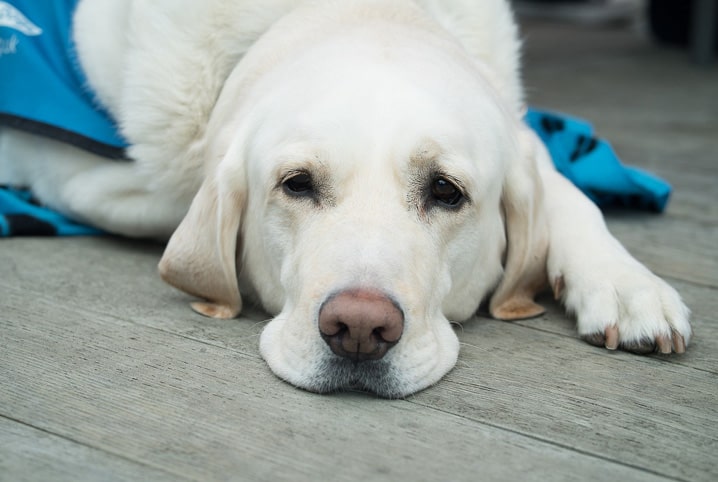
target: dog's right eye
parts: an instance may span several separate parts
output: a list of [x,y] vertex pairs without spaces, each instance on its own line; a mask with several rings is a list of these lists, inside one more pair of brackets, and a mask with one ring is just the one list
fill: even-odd
[[282,184],[285,193],[291,196],[299,197],[302,196],[309,196],[313,194],[314,190],[312,179],[308,173],[302,172],[298,172],[285,179]]

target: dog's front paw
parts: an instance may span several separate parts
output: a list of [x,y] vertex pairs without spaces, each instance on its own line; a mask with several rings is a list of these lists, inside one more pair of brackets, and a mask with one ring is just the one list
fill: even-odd
[[691,332],[689,321],[690,312],[674,289],[635,260],[631,259],[594,265],[591,270],[569,271],[555,274],[552,278],[553,291],[557,299],[562,299],[567,309],[576,316],[579,335],[590,344],[605,347],[610,350],[620,349],[641,354],[656,352],[664,354],[683,353],[690,340]]

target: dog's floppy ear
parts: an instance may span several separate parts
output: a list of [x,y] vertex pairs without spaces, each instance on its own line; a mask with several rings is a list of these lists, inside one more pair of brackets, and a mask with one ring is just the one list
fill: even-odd
[[537,140],[527,128],[522,126],[520,135],[521,155],[517,162],[512,163],[503,187],[502,206],[504,211],[507,241],[507,250],[503,278],[492,296],[489,307],[491,315],[497,319],[510,320],[529,318],[543,314],[545,309],[534,302],[534,296],[547,285],[546,262],[548,246],[548,227],[546,223],[543,200],[543,187],[538,170],[536,159],[537,149],[535,144]]
[[243,194],[232,192],[224,192],[223,183],[219,183],[216,176],[210,175],[205,180],[195,197],[187,214],[170,239],[159,265],[160,274],[164,281],[187,293],[202,298],[207,301],[191,303],[192,308],[199,313],[210,317],[226,319],[236,317],[242,309],[237,277],[237,254],[240,219],[245,199]]

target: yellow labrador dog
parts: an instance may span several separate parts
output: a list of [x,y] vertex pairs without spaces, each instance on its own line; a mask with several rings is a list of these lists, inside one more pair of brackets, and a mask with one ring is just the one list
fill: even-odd
[[449,322],[469,319],[485,299],[495,318],[513,320],[542,314],[533,296],[548,285],[577,319],[578,333],[594,345],[638,351],[683,352],[691,335],[688,311],[674,290],[639,263],[609,234],[598,209],[555,170],[538,138],[523,124],[524,100],[519,74],[519,40],[507,0],[205,0],[83,0],[75,15],[75,38],[81,64],[98,99],[118,121],[134,162],[112,163],[64,145],[5,130],[2,135],[5,182],[30,185],[41,199],[58,209],[107,230],[132,236],[170,237],[159,270],[165,281],[201,299],[191,307],[209,317],[232,318],[242,311],[242,295],[259,301],[274,317],[261,334],[260,352],[276,375],[297,386],[320,393],[354,386],[387,397],[402,397],[437,382],[456,362],[460,346]]

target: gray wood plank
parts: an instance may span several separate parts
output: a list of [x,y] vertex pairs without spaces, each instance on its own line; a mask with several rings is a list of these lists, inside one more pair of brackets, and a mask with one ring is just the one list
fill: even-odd
[[[718,161],[714,169],[708,170],[693,169],[689,170],[679,164],[673,167],[661,167],[653,168],[654,172],[668,181],[673,187],[673,192],[667,211],[670,215],[692,220],[701,223],[707,223],[718,224],[718,171]],[[718,153],[718,143],[712,151]],[[718,133],[718,124],[715,129]]]
[[112,482],[148,480],[157,481],[175,481],[186,480],[180,473],[171,474],[146,465],[142,465],[50,433],[0,417],[0,480],[11,482],[38,482],[42,481],[67,482],[99,481]]
[[[101,242],[97,244],[94,240],[82,249],[82,261],[91,265],[95,264],[92,246],[105,256],[104,268],[97,267],[95,271],[80,269],[59,269],[49,259],[53,274],[70,293],[74,293],[79,299],[66,302],[75,309],[92,308],[99,312],[104,309],[110,312],[128,312],[128,318],[140,323],[149,323],[158,326],[163,320],[171,326],[163,326],[163,330],[184,329],[183,336],[203,337],[212,343],[220,343],[238,334],[238,340],[228,341],[225,345],[236,347],[252,356],[263,370],[263,364],[256,358],[256,336],[248,335],[240,327],[256,330],[258,326],[253,323],[234,322],[225,324],[208,323],[205,318],[197,318],[181,303],[168,303],[170,317],[177,314],[177,319],[167,320],[167,312],[164,316],[151,312],[156,318],[149,321],[145,318],[148,306],[153,303],[157,304],[155,293],[165,288],[155,281],[154,268],[148,269],[140,260],[154,261],[155,252],[134,254],[134,242],[127,245],[120,243],[114,248],[121,248],[115,256],[109,255],[108,246]],[[35,276],[37,283],[33,282],[26,285],[23,291],[37,289],[46,292],[54,304],[58,301],[51,285],[43,285],[48,276]],[[465,354],[469,348],[484,340],[485,333],[471,333],[465,329],[461,336],[466,345],[462,352],[461,364],[466,363]],[[587,351],[607,356],[605,351],[594,349],[579,342],[559,339],[551,342],[566,350],[573,342],[580,345],[575,352],[582,358]],[[525,338],[537,348],[532,356],[540,358],[547,349],[545,341],[540,337],[536,340],[536,334],[528,334]],[[501,335],[506,343],[512,343],[516,337],[508,325],[500,324],[502,330],[507,331]],[[106,292],[105,296],[120,296],[133,300],[132,305],[115,298],[103,298],[102,292]],[[543,427],[533,436],[545,436],[552,433]],[[71,275],[76,272],[91,274],[79,276],[75,280]],[[482,364],[475,369],[479,374],[485,369]],[[189,327],[198,323],[204,327],[200,329]],[[543,378],[552,370],[539,372]],[[135,270],[146,272],[144,276],[139,275]],[[85,289],[75,284],[84,283]],[[115,273],[104,281],[100,280]],[[629,356],[629,361],[637,357]],[[436,388],[441,389],[443,382]],[[569,420],[572,414],[568,413]]]
[[634,163],[649,156],[660,156],[664,153],[683,154],[671,159],[672,164],[689,167],[715,166],[711,155],[718,140],[715,135],[718,118],[718,98],[715,94],[718,81],[718,69],[697,69],[689,66],[681,52],[657,48],[648,38],[629,30],[589,30],[577,25],[564,25],[533,23],[528,26],[528,40],[525,44],[524,69],[530,103],[565,111],[591,120],[599,134],[619,146],[625,144],[644,147],[635,158],[627,159]]
[[678,136],[656,135],[656,131],[662,134],[666,131],[657,129],[651,133],[644,125],[625,123],[621,132],[607,133],[614,148],[624,162],[647,170],[663,178],[672,185],[673,190],[666,214],[671,217],[678,217],[704,224],[718,225],[718,165],[715,161],[715,152],[718,152],[718,136],[710,134],[706,131],[718,132],[718,113],[716,119],[700,126],[700,121],[695,121],[696,125],[684,126],[680,129],[691,133]]
[[672,216],[653,216],[636,213],[625,212],[623,213],[611,213],[607,218],[607,223],[611,232],[620,240],[633,255],[656,273],[665,277],[670,277],[718,288],[718,224],[701,223]]
[[5,415],[89,446],[194,479],[285,480],[474,480],[478,477],[501,480],[574,480],[578,473],[583,480],[661,480],[660,475],[575,451],[569,446],[561,446],[477,422],[469,418],[405,401],[389,401],[352,393],[323,397],[298,390],[274,378],[259,359],[109,316],[63,306],[22,290],[4,289],[0,329],[4,349],[0,353],[0,409]]
[[[113,240],[86,240],[69,246],[67,252],[79,254],[74,267],[57,262],[68,254],[50,253],[44,264],[35,256],[12,256],[16,270],[25,274],[19,287],[25,292],[44,292],[49,303],[59,303],[62,299],[73,310],[90,310],[96,313],[113,313],[126,319],[215,344],[235,349],[254,359],[266,377],[272,378],[258,357],[256,350],[256,336],[262,326],[253,321],[217,322],[196,316],[188,310],[181,295],[176,295],[157,280],[153,266],[158,253],[157,247],[150,246],[149,252],[142,252],[143,244],[117,242]],[[579,382],[574,381],[566,387],[567,393],[544,392],[546,385],[553,387],[559,383],[552,378],[557,372],[557,366],[543,366],[530,373],[537,382],[519,394],[507,392],[500,396],[481,385],[474,394],[465,390],[465,396],[472,399],[488,413],[492,413],[485,399],[480,396],[488,390],[495,405],[501,406],[514,404],[514,398],[538,397],[538,401],[517,411],[526,414],[522,425],[506,427],[511,430],[526,431],[528,426],[534,427],[525,433],[560,444],[575,445],[571,437],[587,438],[580,430],[589,413],[566,410],[573,405],[593,407],[594,403],[584,400],[576,401],[572,390]],[[545,335],[527,332],[519,335],[507,324],[499,323],[491,340],[499,340],[505,345],[499,360],[485,359],[484,352],[480,361],[472,360],[471,349],[486,342],[486,332],[472,331],[471,327],[486,326],[485,322],[467,324],[460,336],[464,344],[458,370],[466,369],[466,363],[475,363],[465,377],[480,379],[487,369],[498,370],[494,384],[512,379],[514,366],[505,362],[517,356],[513,352],[526,352],[525,365],[533,367],[549,353],[554,354],[559,350],[582,361],[590,354],[608,359],[613,364],[617,356],[564,337],[546,339]],[[616,418],[615,414],[608,414],[604,437],[610,437],[614,429],[620,429],[612,451],[598,453],[608,459],[624,455],[620,445],[628,436],[630,444],[647,434],[632,435],[625,430],[636,420],[645,426],[643,419],[652,413],[646,405],[647,396],[639,395],[643,405],[635,401],[633,409]],[[532,425],[531,417],[535,415],[536,405],[541,407],[553,403],[558,404],[560,415],[568,420],[565,424],[575,429],[563,434],[563,428],[557,431],[548,424]],[[453,389],[447,389],[445,383],[451,383],[453,373],[447,381],[441,383],[431,392],[443,395],[427,405],[468,417],[464,410],[472,405],[465,399],[461,404],[464,411],[446,405],[445,398],[454,399]],[[602,369],[605,361],[593,363],[584,362],[568,379],[578,379],[586,392],[596,391],[598,397],[606,387],[594,387],[583,380],[597,368]],[[626,355],[622,363],[615,367],[617,373],[625,372],[625,366],[646,368],[640,357]],[[573,330],[571,322],[558,312],[545,318],[549,324],[563,326],[565,330]],[[601,436],[593,434],[581,449],[589,453],[602,448]],[[707,337],[709,346],[705,352],[705,366],[715,368],[715,359],[710,344],[715,342],[715,337]],[[668,382],[686,380],[684,373],[671,370],[663,372]],[[638,460],[617,459],[624,463],[638,464],[646,454],[639,454]],[[661,454],[659,447],[647,446],[648,453]],[[704,292],[696,296],[708,299],[711,289],[703,288]],[[681,449],[680,451],[700,457],[707,454]],[[715,419],[709,419],[704,426],[714,430]],[[42,272],[42,263],[46,266],[44,275],[29,275],[35,270]],[[710,379],[712,384],[704,392],[715,391],[715,379]],[[618,397],[626,387],[620,386],[614,390]],[[164,293],[168,298],[158,302],[158,293]],[[518,417],[515,409],[509,413],[512,421]],[[680,478],[682,471],[665,472]],[[482,421],[495,424],[493,415]],[[699,477],[703,469],[700,465],[695,469]],[[712,311],[712,305],[706,305],[706,314]],[[657,360],[659,369],[666,363]],[[620,408],[624,400],[619,398],[617,404]],[[517,339],[522,341],[522,345],[515,344]],[[678,393],[669,393],[669,399]],[[687,357],[695,350],[692,346]],[[12,279],[3,275],[2,280]]]
[[523,326],[493,320],[483,319],[464,324],[462,338],[472,343],[463,343],[459,365],[436,390],[421,392],[411,399],[414,403],[434,407],[475,420],[527,434],[575,449],[685,480],[717,480],[718,472],[714,462],[718,447],[718,407],[715,402],[718,377],[714,374],[649,357],[640,357],[620,352],[609,353],[602,349],[586,346],[578,340],[560,340],[551,334],[539,332],[529,335]]
[[67,238],[63,239],[17,238],[2,241],[4,249],[0,249],[0,290],[13,288],[40,295],[60,306],[114,316],[120,315],[123,319],[206,342],[228,347],[259,359],[258,338],[267,315],[248,306],[243,315],[252,317],[248,320],[217,320],[204,317],[190,310],[189,302],[193,299],[162,282],[156,269],[163,247],[157,244],[113,238]]

